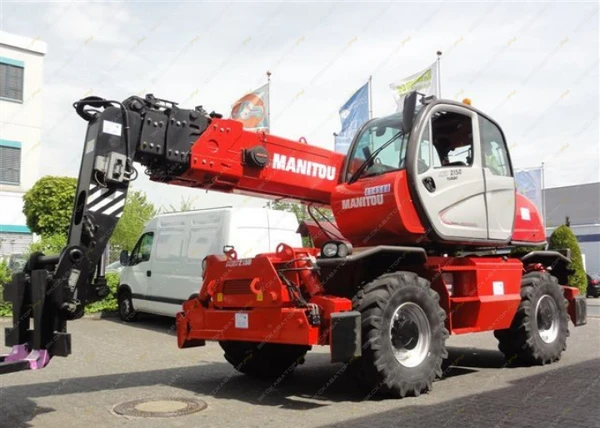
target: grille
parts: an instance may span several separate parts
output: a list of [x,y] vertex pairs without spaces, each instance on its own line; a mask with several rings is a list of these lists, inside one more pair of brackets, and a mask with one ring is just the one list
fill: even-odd
[[250,281],[243,279],[239,279],[237,280],[226,280],[223,285],[223,294],[228,295],[251,294],[250,285]]

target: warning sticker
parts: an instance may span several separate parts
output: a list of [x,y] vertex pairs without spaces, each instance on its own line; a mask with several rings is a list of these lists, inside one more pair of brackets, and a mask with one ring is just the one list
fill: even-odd
[[496,295],[504,295],[504,283],[501,281],[493,281],[493,294]]
[[102,132],[105,133],[117,136],[121,136],[122,125],[118,123],[106,120],[105,121],[104,119],[103,124]]
[[235,328],[244,329],[248,329],[249,327],[248,314],[246,313],[236,313],[235,316]]

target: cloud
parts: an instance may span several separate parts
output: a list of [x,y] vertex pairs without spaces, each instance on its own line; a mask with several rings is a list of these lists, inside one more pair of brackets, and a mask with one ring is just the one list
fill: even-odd
[[[375,116],[392,113],[396,107],[387,84],[432,64],[437,50],[442,50],[442,87],[445,98],[471,98],[475,106],[491,114],[504,128],[516,167],[534,166],[547,161],[549,185],[573,184],[593,180],[593,170],[600,171],[598,147],[598,6],[590,4],[472,3],[462,8],[455,4],[265,3],[94,3],[72,4],[37,4],[33,14],[30,4],[5,3],[3,30],[48,41],[49,51],[45,61],[43,156],[42,173],[77,174],[86,124],[75,114],[70,104],[84,95],[93,94],[116,99],[147,92],[191,106],[202,104],[206,109],[228,114],[232,102],[265,82],[267,69],[273,71],[271,97],[273,133],[296,140],[303,135],[313,144],[332,149],[334,131],[340,131],[338,109],[352,93],[373,74],[373,96]],[[182,196],[199,195],[202,206],[233,203],[249,203],[246,198],[153,184],[142,178],[134,186],[145,190],[156,204],[178,204]]]

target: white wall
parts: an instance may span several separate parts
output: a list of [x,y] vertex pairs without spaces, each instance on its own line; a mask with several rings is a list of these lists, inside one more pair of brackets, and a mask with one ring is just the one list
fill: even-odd
[[[31,39],[0,31],[0,57],[24,63],[23,102],[0,99],[0,140],[5,140],[21,143],[21,173],[19,185],[0,184],[0,226],[25,226],[25,219],[22,213],[22,195],[33,185],[40,175],[40,152],[42,119],[43,63],[47,48],[46,43],[36,39]],[[31,240],[31,236],[21,236],[15,233],[1,233],[1,239],[5,244]],[[0,255],[10,251],[6,245],[0,245]]]

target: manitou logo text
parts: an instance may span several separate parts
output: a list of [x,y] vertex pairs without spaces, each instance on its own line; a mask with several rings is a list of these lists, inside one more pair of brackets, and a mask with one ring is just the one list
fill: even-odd
[[384,193],[390,192],[391,188],[391,184],[387,184],[383,185],[370,187],[365,188],[364,193],[365,196],[358,197],[342,200],[342,209],[344,210],[356,208],[368,207],[380,205],[384,205]]
[[328,166],[323,164],[293,157],[274,153],[271,165],[274,169],[291,172],[311,177],[316,177],[332,181],[336,179],[336,167],[332,166]]

